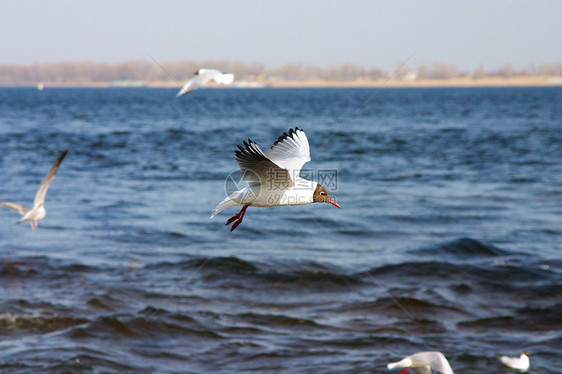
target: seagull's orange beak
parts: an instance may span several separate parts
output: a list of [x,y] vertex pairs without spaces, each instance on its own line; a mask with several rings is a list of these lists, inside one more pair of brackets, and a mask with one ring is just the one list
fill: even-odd
[[339,204],[333,200],[330,200],[329,203],[330,203],[336,207],[339,208],[341,208]]

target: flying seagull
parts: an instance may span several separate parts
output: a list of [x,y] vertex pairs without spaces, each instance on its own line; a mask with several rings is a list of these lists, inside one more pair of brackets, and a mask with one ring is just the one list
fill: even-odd
[[219,70],[213,69],[206,69],[202,68],[194,73],[194,77],[188,81],[182,89],[177,93],[176,97],[181,96],[189,92],[194,91],[203,86],[212,80],[219,84],[231,84],[234,79],[234,74],[230,73],[224,73]]
[[25,207],[16,203],[5,201],[0,202],[0,206],[6,207],[15,210],[24,216],[15,223],[18,224],[28,220],[33,231],[38,227],[38,221],[43,219],[46,215],[46,210],[44,206],[45,202],[45,198],[49,187],[58,169],[68,152],[68,150],[65,150],[52,165],[49,171],[43,180],[36,194],[32,208],[29,210]]
[[529,360],[530,352],[524,352],[518,357],[500,356],[500,361],[509,368],[517,370],[521,372],[525,372],[529,370],[530,364],[530,358]]
[[244,146],[238,146],[239,150],[235,151],[236,159],[240,167],[243,179],[247,182],[248,186],[232,193],[213,210],[211,218],[225,209],[239,205],[243,206],[240,212],[229,219],[225,225],[233,224],[230,231],[235,229],[242,221],[246,210],[249,206],[260,207],[287,206],[315,203],[330,203],[339,208],[338,203],[334,201],[324,187],[317,182],[301,178],[299,174],[304,164],[310,160],[310,148],[306,134],[302,129],[296,128],[280,136],[266,155],[255,142],[249,139],[243,142]]
[[399,373],[402,374],[407,374],[412,367],[420,374],[431,374],[432,370],[444,374],[454,374],[452,369],[447,359],[441,352],[435,351],[426,351],[424,352],[419,352],[404,358],[400,361],[388,364],[387,369],[402,368],[406,368]]

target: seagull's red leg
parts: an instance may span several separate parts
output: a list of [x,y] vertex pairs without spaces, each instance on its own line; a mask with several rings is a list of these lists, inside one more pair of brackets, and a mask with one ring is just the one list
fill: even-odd
[[237,221],[232,225],[231,230],[232,231],[240,224],[241,224],[245,214],[246,209],[248,208],[250,204],[246,204],[242,209],[239,214],[241,214],[241,215]]
[[238,219],[239,219],[240,213],[240,212],[238,213],[230,218],[231,219],[228,219],[225,225],[228,225],[234,221]]
[[233,231],[242,221],[244,217],[246,209],[252,204],[246,204],[241,210],[240,212],[232,217],[227,221],[226,225],[228,225],[233,222],[235,222],[234,223],[231,228],[231,231]]
[[248,207],[251,205],[249,204],[247,204],[242,208],[240,213],[242,214],[240,218],[240,220],[242,220]]
[[408,367],[406,368],[399,373],[400,374],[408,374],[411,368],[412,367]]
[[240,212],[233,216],[227,221],[226,225],[228,225],[234,221],[243,218],[245,211],[250,204],[247,204],[242,208]]

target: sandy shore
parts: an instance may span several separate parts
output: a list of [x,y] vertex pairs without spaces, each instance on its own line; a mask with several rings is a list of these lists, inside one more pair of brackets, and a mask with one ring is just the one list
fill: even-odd
[[[258,81],[267,87],[280,88],[335,87],[386,87],[390,88],[397,87],[408,87],[412,88],[419,87],[498,87],[521,86],[562,86],[562,76],[543,77],[513,77],[509,78],[499,77],[488,77],[480,79],[464,78],[457,78],[445,80],[441,80],[433,79],[408,81],[388,80],[369,81],[363,80],[334,82],[336,81],[313,80],[303,81]],[[100,88],[115,87],[159,87],[180,88],[176,82],[164,81],[155,81],[153,82],[120,82],[116,83],[106,82],[43,82],[45,87],[96,87]],[[213,85],[211,82],[208,87],[229,87],[227,86]]]
[[392,80],[386,81],[382,80],[378,81],[361,81],[339,82],[314,81],[298,82],[276,82],[271,84],[272,87],[490,87],[513,86],[562,86],[562,77],[517,77],[511,78],[495,77],[483,78],[485,79],[459,78],[445,80],[428,80],[402,81]]

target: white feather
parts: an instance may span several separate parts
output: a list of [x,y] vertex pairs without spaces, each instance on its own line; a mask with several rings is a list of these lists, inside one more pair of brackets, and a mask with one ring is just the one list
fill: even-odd
[[296,130],[290,130],[288,134],[284,133],[274,144],[267,154],[267,157],[278,166],[288,171],[293,181],[300,175],[303,165],[311,160],[309,143],[306,135],[303,130],[296,128]]
[[406,357],[398,362],[387,364],[387,369],[411,367],[416,369],[420,373],[426,373],[430,374],[432,370],[444,374],[454,374],[452,369],[447,359],[441,352],[435,351],[422,351]]
[[234,79],[234,75],[230,73],[224,73],[219,70],[213,69],[206,69],[202,68],[197,71],[194,77],[187,82],[181,90],[177,93],[176,98],[190,92],[194,91],[203,86],[212,80],[219,84],[231,84]]
[[519,357],[515,357],[501,356],[500,359],[502,363],[511,368],[514,369],[524,372],[528,370],[530,366],[530,362],[529,358],[526,353],[522,353]]

